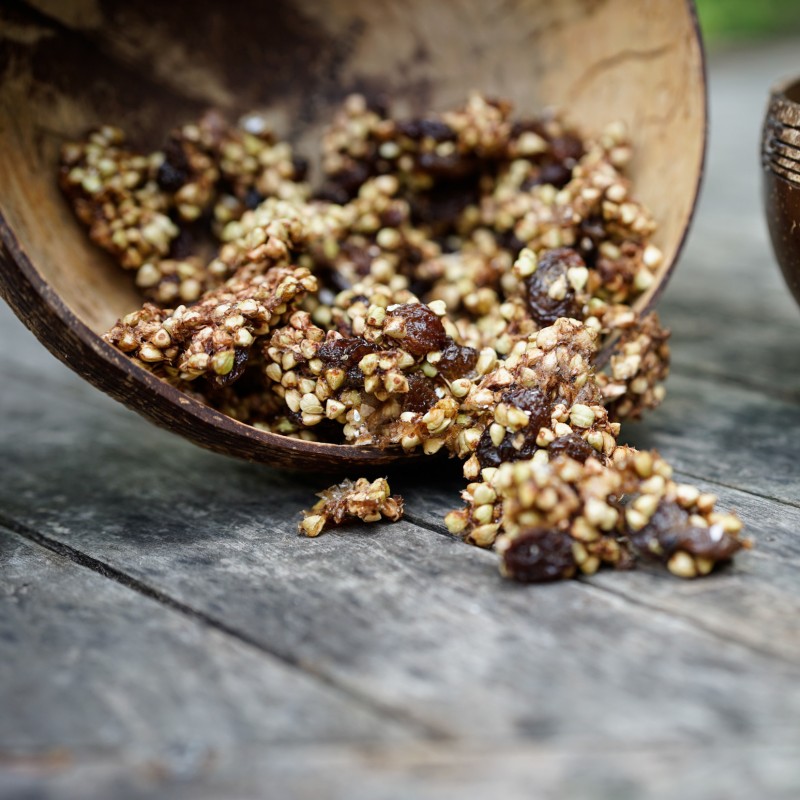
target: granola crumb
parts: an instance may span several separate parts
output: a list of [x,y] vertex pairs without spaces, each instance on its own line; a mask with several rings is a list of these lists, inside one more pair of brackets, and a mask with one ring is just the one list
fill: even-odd
[[304,518],[299,524],[300,533],[309,537],[317,537],[324,529],[343,524],[347,520],[358,519],[364,522],[376,522],[384,519],[390,522],[396,522],[402,518],[404,502],[401,496],[392,494],[386,478],[379,478],[371,482],[364,477],[354,481],[346,480],[319,493],[320,500],[309,510],[303,511]]

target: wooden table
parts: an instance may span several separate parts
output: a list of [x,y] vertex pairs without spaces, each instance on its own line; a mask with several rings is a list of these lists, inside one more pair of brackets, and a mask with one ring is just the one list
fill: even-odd
[[0,479],[0,798],[117,798],[482,798],[798,798],[800,782],[800,313],[786,294],[769,249],[759,204],[758,129],[769,83],[797,67],[798,41],[720,54],[711,61],[712,135],[704,196],[684,258],[661,307],[674,332],[674,368],[665,405],[639,426],[626,426],[628,442],[662,450],[682,476],[720,495],[722,506],[738,508],[759,547],[706,581],[683,582],[661,572],[601,573],[589,579],[548,586],[518,586],[500,580],[495,556],[447,537],[441,517],[458,503],[458,465],[393,474],[392,485],[406,494],[408,515],[399,525],[352,527],[311,540],[296,536],[297,515],[327,478],[290,476],[207,453],[146,423],[89,387],[50,357],[5,308],[1,310]]

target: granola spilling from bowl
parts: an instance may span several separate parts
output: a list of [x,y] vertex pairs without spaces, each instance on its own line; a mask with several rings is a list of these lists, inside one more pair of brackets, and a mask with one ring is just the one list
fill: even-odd
[[[502,572],[514,579],[540,581],[593,573],[603,564],[626,568],[642,558],[657,559],[682,578],[704,575],[748,544],[736,515],[714,511],[714,497],[673,481],[670,467],[655,453],[638,452],[619,443],[620,423],[660,404],[669,361],[668,336],[654,312],[641,316],[633,304],[656,283],[663,256],[652,240],[656,225],[625,173],[633,153],[624,126],[616,124],[589,138],[551,114],[517,119],[510,103],[474,94],[458,109],[402,120],[357,94],[347,98],[321,139],[322,178],[314,187],[307,181],[308,165],[254,113],[231,125],[214,111],[172,132],[162,150],[145,154],[129,146],[122,131],[106,125],[62,149],[60,185],[94,242],[134,274],[145,304],[119,320],[104,338],[139,364],[198,400],[244,423],[278,434],[313,441],[453,455],[464,462],[466,507],[446,516],[449,532],[501,553]],[[361,480],[328,489],[299,526],[310,537],[347,518],[399,520],[403,506],[384,480]],[[600,348],[614,343],[608,364],[599,364]]]

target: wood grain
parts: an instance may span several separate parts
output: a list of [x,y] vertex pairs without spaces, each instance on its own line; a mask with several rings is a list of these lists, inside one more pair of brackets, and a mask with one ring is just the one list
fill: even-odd
[[255,746],[350,739],[355,744],[412,737],[406,726],[371,709],[357,706],[329,687],[154,600],[46,550],[0,527],[0,707],[0,775],[9,762],[52,756],[57,764],[87,757],[191,760],[206,761],[235,752],[244,738]]
[[620,800],[627,797],[642,800],[752,800],[754,795],[775,800],[795,800],[800,791],[799,748],[791,743],[734,747],[713,744],[698,751],[694,746],[643,745],[623,748],[601,744],[585,752],[521,742],[499,746],[486,741],[478,747],[469,745],[381,746],[366,748],[326,746],[270,748],[267,752],[243,750],[240,759],[248,764],[244,770],[238,760],[219,759],[212,764],[165,758],[141,762],[130,760],[124,763],[96,758],[65,764],[52,758],[43,777],[33,777],[23,761],[15,771],[0,772],[0,793],[16,800],[39,790],[64,800],[98,800],[112,796],[119,800],[142,800],[156,796],[161,800],[217,800],[221,797],[243,800],[262,796],[266,785],[273,796],[311,800],[438,800],[455,797],[465,800],[482,800],[490,793],[509,800]]

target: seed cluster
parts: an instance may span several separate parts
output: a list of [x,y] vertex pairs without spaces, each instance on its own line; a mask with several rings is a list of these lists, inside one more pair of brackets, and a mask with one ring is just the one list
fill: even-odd
[[304,518],[299,526],[300,533],[310,537],[317,537],[325,528],[341,524],[348,519],[359,519],[365,522],[375,522],[384,518],[392,523],[403,517],[403,501],[401,497],[392,494],[386,478],[379,478],[370,483],[367,479],[361,478],[354,482],[347,480],[320,493],[320,499],[309,511],[304,511]]
[[592,574],[604,564],[620,568],[631,567],[637,558],[661,560],[673,574],[687,578],[709,574],[717,563],[725,561],[750,542],[739,537],[743,525],[736,515],[715,510],[716,497],[672,480],[672,468],[656,453],[618,446],[610,459],[590,455],[565,443],[564,448],[538,451],[531,459],[484,470],[480,482],[471,483],[463,493],[467,508],[447,514],[446,523],[450,531],[482,547],[493,545],[502,556],[502,570],[507,576],[524,581],[540,581],[571,577],[577,573]]
[[[655,283],[663,255],[651,240],[656,225],[624,173],[633,151],[623,125],[613,125],[587,138],[552,115],[518,120],[510,103],[474,94],[461,108],[419,118],[398,119],[358,94],[347,98],[322,138],[322,178],[315,192],[306,181],[307,165],[254,114],[231,126],[214,111],[171,132],[163,149],[147,155],[129,147],[122,132],[107,125],[63,149],[59,183],[93,240],[129,270],[148,301],[108,331],[105,339],[174,386],[243,422],[277,433],[308,440],[454,455],[463,461],[466,507],[447,516],[447,527],[470,543],[503,551],[504,571],[512,577],[540,580],[592,572],[602,564],[625,566],[642,557],[658,556],[676,575],[703,575],[742,546],[736,517],[715,513],[705,497],[671,483],[662,459],[617,445],[621,422],[661,403],[669,362],[668,335],[654,314],[639,316],[632,304]],[[352,516],[368,520],[400,518],[402,503],[381,480],[329,488],[300,526],[308,536]],[[614,352],[605,369],[596,365],[600,347],[614,342]],[[638,468],[649,457],[651,475]]]

